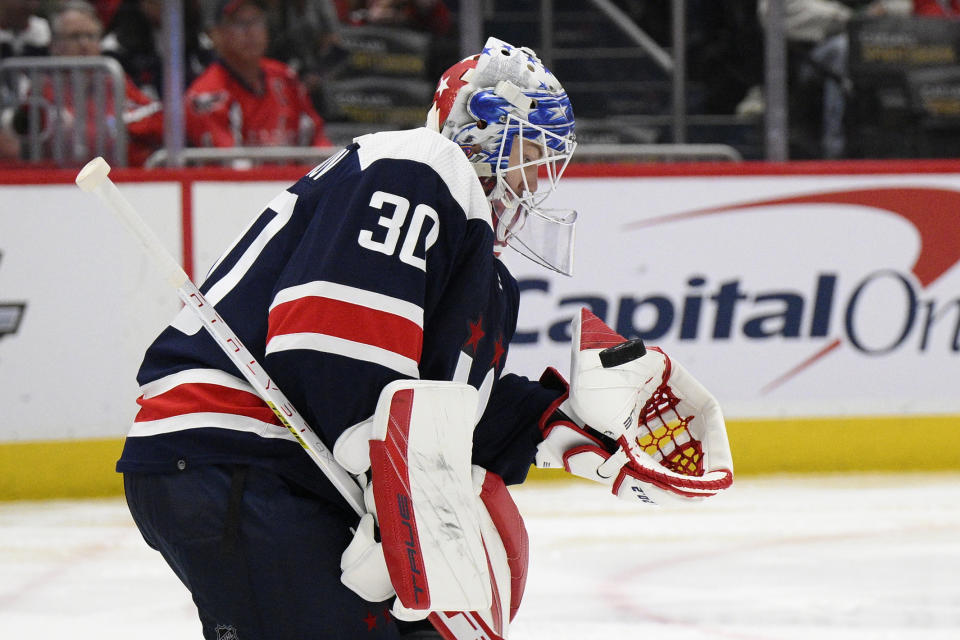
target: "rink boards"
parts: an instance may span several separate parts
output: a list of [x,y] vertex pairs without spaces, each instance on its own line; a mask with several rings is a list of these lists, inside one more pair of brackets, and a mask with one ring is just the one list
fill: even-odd
[[[684,363],[719,399],[727,416],[737,472],[960,468],[960,398],[954,383],[960,335],[960,162],[881,162],[573,167],[550,204],[578,209],[576,276],[557,276],[513,256],[507,257],[523,289],[520,317],[507,368],[535,378],[546,365],[569,369],[568,320],[585,305],[625,336],[641,336]],[[0,180],[0,498],[108,494],[120,490],[112,466],[137,407],[135,375],[144,348],[180,308],[175,295],[111,217],[72,184],[74,172],[7,172]],[[119,186],[197,281],[267,201],[304,171],[286,168],[237,173],[225,170],[115,171]]]

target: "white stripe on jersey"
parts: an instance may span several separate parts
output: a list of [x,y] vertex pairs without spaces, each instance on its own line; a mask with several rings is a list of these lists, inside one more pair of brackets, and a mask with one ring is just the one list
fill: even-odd
[[[287,191],[282,191],[264,208],[273,210],[276,214],[264,228],[225,276],[215,283],[204,296],[214,306],[227,295],[241,280],[259,256],[266,244],[290,221],[298,196]],[[194,310],[185,306],[170,325],[188,335],[194,335],[203,327]],[[211,269],[211,273],[234,248],[243,236],[242,234],[222,255]]]
[[276,438],[296,441],[295,437],[287,429],[274,424],[266,423],[247,416],[222,413],[201,412],[178,415],[151,421],[134,422],[128,434],[129,437],[143,437],[200,428],[220,428],[251,433],[266,438]]
[[489,368],[478,391],[478,401],[476,417],[476,422],[479,422],[487,406],[495,379],[495,368]]
[[256,390],[244,380],[231,375],[224,371],[216,369],[196,368],[198,369],[189,369],[165,376],[154,381],[146,383],[140,387],[140,392],[144,399],[149,399],[160,395],[182,384],[192,383],[211,384],[244,391],[257,395]]
[[474,360],[471,356],[462,350],[459,353],[457,364],[451,380],[455,382],[467,383]]
[[321,297],[345,302],[396,315],[406,319],[423,329],[423,310],[420,306],[403,300],[367,290],[327,281],[314,281],[284,289],[278,292],[270,306],[270,311],[280,304],[307,297]]
[[440,134],[424,128],[402,131],[389,131],[365,135],[354,139],[359,144],[358,157],[362,171],[379,159],[395,159],[416,161],[430,166],[442,179],[468,219],[481,219],[492,227],[490,207],[474,168],[458,145]]
[[358,360],[370,362],[384,366],[412,378],[419,378],[419,369],[416,361],[391,351],[374,346],[326,335],[313,333],[296,333],[275,336],[269,342],[266,349],[266,355],[277,352],[290,350],[303,349],[335,354]]

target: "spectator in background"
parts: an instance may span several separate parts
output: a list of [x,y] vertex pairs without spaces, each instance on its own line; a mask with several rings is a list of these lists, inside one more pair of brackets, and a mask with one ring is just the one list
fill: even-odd
[[[163,0],[124,0],[115,13],[108,32],[101,45],[104,54],[116,58],[137,86],[147,94],[158,100],[163,94],[164,63],[167,39],[163,30]],[[185,0],[183,5],[184,23],[184,89],[213,61],[212,46],[201,31],[202,20],[198,0]]]
[[960,0],[913,0],[913,15],[922,16],[938,17],[949,18],[960,18]]
[[[0,4],[0,60],[11,57],[48,55],[51,36],[49,22],[38,14],[40,2],[36,0],[3,0]],[[0,161],[19,161],[21,149],[20,137],[12,129],[8,114],[4,123],[0,128]],[[19,86],[17,81],[8,78],[0,88],[0,106],[13,102],[17,94],[26,87]]]
[[41,56],[48,55],[51,35],[50,28],[47,20],[39,15],[40,4],[39,0],[4,0],[0,5],[0,59],[19,56]]
[[336,76],[344,66],[349,54],[342,46],[339,31],[340,25],[336,9],[331,0],[271,0],[268,12],[269,43],[267,56],[285,63],[293,69],[305,86],[315,108],[319,110],[323,107],[323,87],[326,81]]
[[337,0],[337,8],[342,22],[354,25],[373,24],[399,26],[425,31],[442,37],[450,32],[452,22],[449,10],[442,0]]
[[213,26],[209,30],[218,59],[191,85],[185,96],[185,111],[188,141],[193,146],[229,147],[234,146],[330,146],[324,134],[324,123],[311,104],[305,88],[291,68],[281,62],[264,57],[268,44],[267,18],[261,3],[254,0],[221,0],[217,3]]
[[102,25],[110,25],[123,0],[89,0],[94,9],[99,20]]
[[[99,42],[102,36],[102,26],[93,7],[89,3],[78,0],[63,2],[51,19],[52,35],[50,51],[53,56],[97,56],[101,54]],[[127,76],[125,87],[126,106],[121,118],[128,131],[128,165],[141,166],[148,156],[163,143],[163,120],[161,104],[140,92]],[[90,93],[86,96],[87,103],[79,107],[86,109],[85,120],[87,124],[86,148],[92,152],[97,133],[95,120],[96,108],[94,96]],[[74,121],[77,108],[69,91],[64,94],[63,111],[60,116],[64,130],[69,130]],[[107,93],[104,108],[109,115],[116,115],[111,93]],[[54,104],[53,88],[48,84],[41,90],[46,100]],[[107,130],[107,137],[113,136],[113,131]],[[22,132],[26,133],[26,126]]]
[[0,167],[6,165],[19,163],[21,154],[21,143],[19,137],[13,132],[6,128],[0,128]]
[[432,78],[440,75],[459,54],[459,47],[450,10],[442,0],[335,0],[339,18],[343,24],[351,26],[371,25],[415,30],[431,35],[429,50],[424,61],[425,67],[425,75]]
[[701,83],[704,88],[703,109],[705,113],[733,113],[751,91],[759,92],[763,82],[764,38],[757,16],[757,0],[727,0],[721,3],[714,0],[688,0],[687,45],[687,67],[690,80]]
[[[849,40],[846,28],[848,23],[855,14],[874,17],[909,12],[900,0],[874,0],[858,12],[840,0],[784,0],[784,26],[788,42],[798,46],[801,54],[797,78],[800,82],[821,81],[823,89],[821,128],[821,156],[828,159],[844,158],[846,147],[846,138],[844,120],[849,95],[853,88],[849,80],[848,62]],[[766,20],[768,0],[759,0],[758,9],[762,21]]]

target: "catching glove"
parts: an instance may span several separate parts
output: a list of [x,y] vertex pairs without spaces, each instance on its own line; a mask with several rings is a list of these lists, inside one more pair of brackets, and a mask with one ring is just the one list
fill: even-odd
[[639,340],[627,341],[585,308],[573,325],[572,385],[568,385],[554,369],[548,369],[540,381],[546,386],[568,390],[541,417],[540,428],[544,439],[537,449],[536,464],[540,468],[562,467],[568,472],[609,486],[617,497],[652,505],[671,500],[694,500],[712,495],[731,486],[733,465],[722,414],[715,398],[677,362],[655,347],[647,350]]

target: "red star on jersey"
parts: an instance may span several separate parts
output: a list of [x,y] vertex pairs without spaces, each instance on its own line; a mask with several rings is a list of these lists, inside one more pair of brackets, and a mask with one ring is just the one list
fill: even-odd
[[373,613],[369,613],[367,617],[363,619],[365,623],[366,621],[368,631],[373,630],[376,626],[377,622],[377,618]]
[[498,369],[501,364],[501,358],[505,355],[506,351],[503,347],[503,337],[501,334],[496,341],[494,348],[494,355],[491,364],[492,368]]
[[460,61],[448,69],[441,78],[435,91],[433,108],[437,110],[438,118],[437,122],[442,125],[448,117],[458,94],[460,89],[468,83],[464,76],[468,70],[475,68],[479,59],[479,55]]
[[475,322],[469,322],[469,337],[463,346],[466,348],[472,348],[473,352],[476,353],[480,341],[485,334],[482,328],[482,316]]

